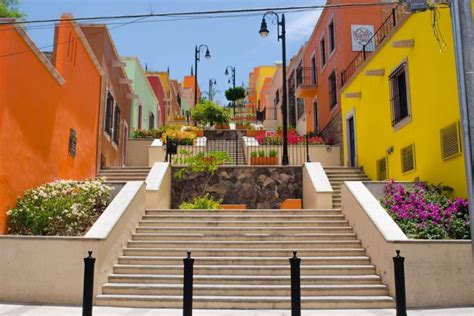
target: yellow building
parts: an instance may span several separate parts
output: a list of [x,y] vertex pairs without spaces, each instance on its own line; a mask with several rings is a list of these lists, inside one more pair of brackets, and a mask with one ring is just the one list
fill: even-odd
[[258,109],[263,110],[260,106],[259,108],[260,103],[264,102],[265,95],[262,95],[262,90],[264,86],[265,80],[269,78],[272,79],[276,71],[277,67],[275,64],[270,66],[260,66],[254,67],[253,71],[249,74],[249,89],[252,95],[249,96],[249,107],[254,114]]
[[[456,72],[450,13],[449,9],[439,7],[435,13],[439,15],[437,28],[433,28],[432,12],[428,11],[411,15],[395,28],[346,83],[341,91],[344,144],[344,160],[346,165],[362,167],[369,177],[373,180],[395,179],[401,181],[411,181],[418,180],[430,183],[447,185],[454,189],[454,195],[463,197],[467,196],[464,158],[462,152],[462,141]],[[433,32],[439,30],[438,36]]]

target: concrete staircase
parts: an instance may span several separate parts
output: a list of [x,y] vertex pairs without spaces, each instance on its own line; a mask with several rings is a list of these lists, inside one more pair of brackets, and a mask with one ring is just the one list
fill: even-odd
[[147,210],[113,269],[96,300],[96,305],[160,308],[182,308],[182,291],[183,259],[190,250],[194,259],[194,308],[215,309],[290,309],[290,268],[288,259],[296,249],[301,259],[302,308],[306,309],[323,308],[392,308],[394,303],[380,277],[376,275],[375,268],[340,210]]
[[106,182],[111,184],[118,183],[124,183],[128,181],[144,181],[149,173],[150,169],[149,167],[110,167],[99,170],[98,177],[106,177]]
[[239,137],[238,141],[234,140],[207,140],[207,151],[223,151],[228,153],[231,160],[225,164],[228,165],[245,165],[246,163],[242,143],[242,139]]
[[325,172],[329,180],[334,192],[333,195],[333,209],[341,209],[341,186],[344,181],[371,181],[360,168],[338,167],[324,167]]

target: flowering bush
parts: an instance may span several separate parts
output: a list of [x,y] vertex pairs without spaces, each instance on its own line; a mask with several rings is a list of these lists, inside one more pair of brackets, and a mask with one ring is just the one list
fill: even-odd
[[163,130],[161,129],[148,129],[150,130],[142,129],[134,129],[133,132],[133,138],[152,138],[159,139],[161,136],[163,132]]
[[449,188],[440,186],[417,184],[412,188],[406,188],[400,184],[391,181],[384,187],[384,197],[381,202],[393,219],[410,238],[421,239],[470,239],[470,226],[467,200],[458,198],[454,199],[448,199]]
[[[275,133],[267,133],[263,130],[260,134],[255,137],[260,145],[282,145],[283,139],[282,132],[279,131]],[[288,130],[287,137],[289,145],[294,145],[305,144],[306,140],[305,141],[305,136],[301,136],[294,130]],[[327,144],[321,136],[313,136],[308,138],[308,143],[311,145],[322,145]]]
[[105,209],[108,203],[110,195],[113,189],[103,183],[103,180],[93,180],[82,182],[60,180],[43,185],[25,192],[24,196],[18,199],[16,208],[12,209],[7,212],[9,229],[9,234],[30,235],[52,235],[73,236],[85,234]]
[[196,133],[194,132],[189,131],[171,130],[167,130],[162,134],[161,139],[163,143],[165,143],[168,137],[173,140],[177,142],[180,145],[193,145],[194,138],[195,140],[196,138]]

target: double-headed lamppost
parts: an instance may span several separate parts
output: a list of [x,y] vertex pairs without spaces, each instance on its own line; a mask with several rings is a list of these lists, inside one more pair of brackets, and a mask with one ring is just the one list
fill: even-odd
[[[233,89],[235,89],[235,66],[227,66],[225,70],[225,75],[228,76],[229,76],[229,68],[231,72],[231,79],[228,80],[228,83],[232,82],[230,81],[232,78]],[[233,104],[233,114],[235,118],[236,106],[236,102],[234,99]]]
[[194,67],[195,73],[194,72],[195,77],[194,96],[194,105],[196,105],[198,101],[197,98],[197,94],[198,76],[198,61],[200,61],[200,57],[201,51],[204,47],[206,49],[205,54],[205,58],[210,60],[211,56],[208,46],[205,44],[201,44],[200,46],[196,46],[195,49],[195,69]]
[[[288,154],[287,121],[287,91],[286,68],[286,41],[285,18],[284,14],[281,15],[281,21],[279,15],[273,11],[268,11],[263,16],[259,33],[261,37],[266,38],[270,32],[269,32],[265,18],[269,16],[276,18],[277,24],[278,42],[281,38],[282,42],[282,75],[283,85],[282,108],[283,130],[283,150],[282,165],[289,165]],[[279,31],[281,26],[281,32]]]
[[213,97],[212,94],[212,86],[217,84],[216,80],[215,78],[211,78],[210,80],[209,78],[209,89],[208,91],[209,95],[209,99],[211,102]]

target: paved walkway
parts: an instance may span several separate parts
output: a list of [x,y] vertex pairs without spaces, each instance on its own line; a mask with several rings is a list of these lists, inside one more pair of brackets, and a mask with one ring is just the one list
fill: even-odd
[[[67,316],[82,315],[82,311],[80,307],[51,306],[23,305],[0,304],[0,316],[13,316],[17,315],[28,316]],[[120,316],[124,315],[129,316],[182,316],[182,310],[160,309],[119,308],[103,307],[94,307],[94,316]],[[194,310],[192,316],[291,316],[290,311],[272,310],[273,311],[257,310]],[[301,316],[391,316],[395,315],[395,310],[384,309],[382,310],[329,310],[303,311]],[[440,309],[412,310],[408,311],[408,315],[413,316],[474,316],[474,307],[472,308]]]

